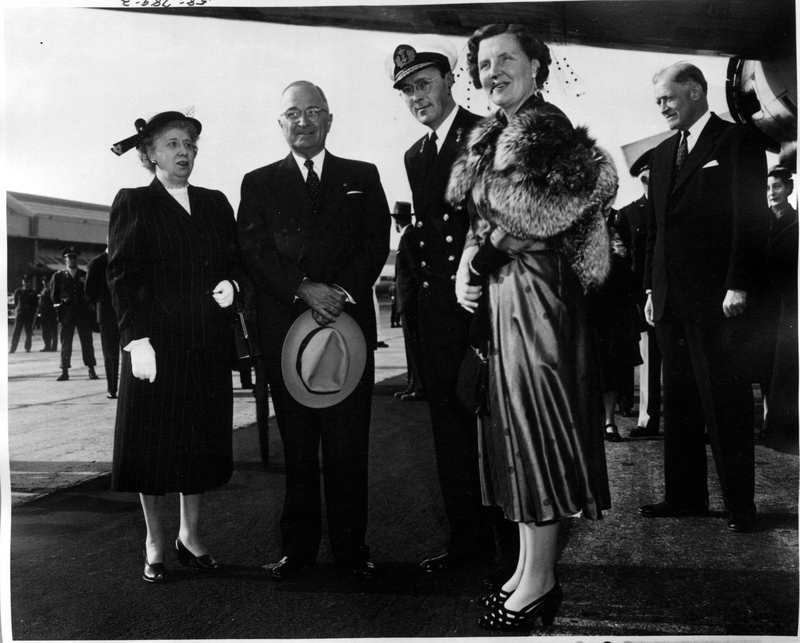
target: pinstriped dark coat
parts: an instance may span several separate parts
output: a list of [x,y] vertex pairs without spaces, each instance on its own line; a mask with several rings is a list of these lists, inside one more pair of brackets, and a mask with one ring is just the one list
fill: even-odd
[[232,308],[221,309],[210,294],[222,279],[235,279],[237,271],[237,249],[233,211],[222,192],[188,186],[191,215],[171,196],[157,178],[147,187],[119,191],[110,214],[108,280],[119,323],[122,347],[137,339],[148,337],[156,353],[157,373],[154,383],[132,377],[130,353],[124,350],[116,425],[112,485],[115,490],[159,494],[169,492],[197,493],[227,483],[232,473],[232,387],[231,376]]

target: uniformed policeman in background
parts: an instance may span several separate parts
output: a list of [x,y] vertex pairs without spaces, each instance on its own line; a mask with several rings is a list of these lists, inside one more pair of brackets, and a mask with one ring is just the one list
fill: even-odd
[[516,563],[518,532],[517,526],[503,520],[500,511],[482,506],[479,481],[476,417],[461,404],[456,395],[459,368],[469,345],[468,336],[472,315],[458,304],[455,293],[455,276],[470,224],[468,211],[454,208],[445,201],[445,192],[452,166],[467,140],[471,129],[482,118],[456,105],[452,91],[455,80],[453,71],[458,55],[452,42],[437,36],[423,36],[398,44],[386,66],[393,84],[414,118],[429,131],[405,152],[405,165],[412,194],[416,220],[413,238],[407,249],[415,276],[419,339],[423,355],[423,375],[429,404],[440,485],[451,532],[447,552],[430,557],[420,564],[422,571],[430,573],[444,572],[466,564],[486,565],[495,559],[494,526],[501,526],[501,541],[513,543],[507,557]]
[[26,335],[25,344],[25,351],[30,352],[33,334],[33,326],[35,321],[38,302],[38,295],[36,291],[33,287],[33,279],[28,275],[24,275],[22,279],[22,287],[18,288],[14,291],[15,319],[14,329],[9,353],[13,353],[16,351],[23,329]]
[[70,245],[61,252],[65,260],[66,268],[55,273],[51,279],[50,288],[51,296],[57,311],[61,327],[61,366],[62,372],[56,381],[65,381],[69,379],[69,369],[71,365],[72,346],[74,333],[77,328],[81,345],[83,361],[88,368],[90,379],[99,379],[94,368],[96,364],[92,335],[93,309],[85,294],[86,272],[78,267],[79,248]]

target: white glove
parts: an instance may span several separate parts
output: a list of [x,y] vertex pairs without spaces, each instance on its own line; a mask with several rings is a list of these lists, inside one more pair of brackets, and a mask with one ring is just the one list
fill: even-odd
[[222,280],[215,288],[212,294],[214,299],[221,308],[229,307],[233,303],[234,297],[234,288],[230,281]]
[[148,379],[152,384],[156,377],[156,365],[155,352],[148,339],[144,339],[131,344],[129,352],[131,356],[132,372],[133,376],[143,380]]

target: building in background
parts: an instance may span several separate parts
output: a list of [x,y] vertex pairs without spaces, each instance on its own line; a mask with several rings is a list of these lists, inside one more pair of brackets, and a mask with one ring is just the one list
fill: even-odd
[[48,279],[52,273],[64,267],[61,252],[65,246],[74,244],[82,248],[78,263],[84,270],[91,259],[106,248],[110,207],[106,206],[15,192],[7,192],[7,291],[12,292],[19,284],[24,273],[36,277],[34,287],[38,290],[43,279]]

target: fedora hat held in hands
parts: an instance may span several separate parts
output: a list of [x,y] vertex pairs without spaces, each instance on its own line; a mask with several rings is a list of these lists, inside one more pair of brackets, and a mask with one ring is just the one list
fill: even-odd
[[281,362],[283,378],[288,391],[296,401],[310,408],[327,408],[344,400],[352,393],[360,380],[365,368],[367,347],[362,331],[353,318],[342,312],[335,322],[322,327],[314,320],[310,311],[306,311],[294,322],[287,335],[282,349]]

